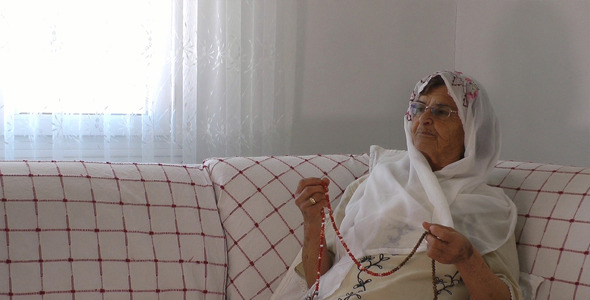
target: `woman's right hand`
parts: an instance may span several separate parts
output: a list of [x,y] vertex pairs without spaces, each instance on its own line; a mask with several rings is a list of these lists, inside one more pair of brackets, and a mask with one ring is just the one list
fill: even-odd
[[[300,181],[296,191],[295,201],[303,216],[304,233],[304,237],[302,255],[302,259],[305,276],[308,287],[312,286],[316,279],[318,269],[319,243],[327,244],[325,238],[321,240],[321,225],[323,210],[322,208],[328,206],[327,191],[327,187],[330,181],[326,178],[305,178]],[[323,248],[322,259],[320,270],[321,274],[325,273],[332,265],[333,259],[326,247]]]
[[330,182],[328,178],[305,178],[300,180],[296,191],[295,200],[296,204],[299,208],[304,218],[304,223],[311,224],[321,223],[322,213],[322,208],[328,205],[326,194],[328,192],[327,187]]

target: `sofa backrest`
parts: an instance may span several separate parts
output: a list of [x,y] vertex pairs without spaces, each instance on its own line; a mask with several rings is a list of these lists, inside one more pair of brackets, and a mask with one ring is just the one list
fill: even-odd
[[332,202],[337,203],[344,190],[349,183],[366,173],[368,169],[368,155],[315,155],[311,156],[249,157],[239,157],[223,159],[213,159],[203,162],[209,170],[218,201],[220,216],[225,229],[228,246],[228,278],[227,295],[228,299],[255,299],[268,300],[276,288],[302,245],[302,221],[300,213],[293,200],[294,194],[300,179],[306,177],[328,177],[331,181],[329,188]]
[[84,299],[224,299],[227,261],[223,250],[225,246],[224,234],[218,215],[212,185],[202,166],[185,166],[153,164],[69,162],[16,162],[0,162],[0,298],[29,299],[71,299],[75,296]]
[[[208,167],[217,197],[220,216],[227,235],[228,251],[228,283],[227,294],[229,299],[268,299],[277,286],[302,245],[302,217],[292,198],[298,183],[302,177],[327,177],[331,179],[330,194],[333,205],[337,203],[347,185],[368,171],[368,155],[315,155],[314,156],[242,157],[209,160],[204,163]],[[522,272],[545,279],[539,290],[537,299],[548,299],[550,294],[559,299],[590,299],[590,257],[588,253],[590,245],[590,169],[568,167],[553,165],[503,161],[498,164],[488,180],[490,185],[500,187],[513,199],[518,209],[518,220],[516,234]]]
[[590,299],[590,168],[572,167],[548,164],[503,161],[497,164],[488,182],[491,185],[503,188],[505,192],[516,204],[518,211],[518,221],[515,233],[516,237],[521,271],[525,273],[539,276],[545,279],[537,293],[537,299]]

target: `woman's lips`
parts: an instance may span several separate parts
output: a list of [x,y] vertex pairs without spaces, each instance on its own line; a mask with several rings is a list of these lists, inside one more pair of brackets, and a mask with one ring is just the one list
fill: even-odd
[[417,134],[421,136],[434,137],[436,136],[435,133],[428,131],[418,131]]

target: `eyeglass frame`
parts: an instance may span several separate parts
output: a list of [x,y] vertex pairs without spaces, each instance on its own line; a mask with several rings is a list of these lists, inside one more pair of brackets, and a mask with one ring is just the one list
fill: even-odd
[[[418,117],[425,113],[430,109],[430,113],[436,118],[442,120],[444,120],[449,119],[452,113],[457,113],[460,111],[451,109],[450,106],[442,104],[437,104],[430,106],[428,106],[424,103],[415,101],[411,101],[413,102],[410,102],[408,113],[411,118]],[[435,109],[435,110],[440,107],[444,107],[448,108],[449,112],[448,115],[444,116],[439,116],[435,114],[432,110]],[[424,107],[424,111],[419,114],[412,114],[413,107],[411,107],[415,105],[423,105]]]

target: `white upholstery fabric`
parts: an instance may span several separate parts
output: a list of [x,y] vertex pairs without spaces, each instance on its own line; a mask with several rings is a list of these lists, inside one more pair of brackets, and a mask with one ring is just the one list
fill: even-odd
[[293,200],[293,195],[301,178],[308,177],[328,177],[332,181],[329,187],[331,200],[336,204],[348,184],[368,171],[368,155],[327,155],[325,156],[307,156],[303,157],[293,156],[246,158],[242,157],[209,160],[204,163],[209,169],[217,197],[221,219],[226,232],[228,247],[228,280],[227,295],[229,299],[269,299],[273,291],[278,285],[302,245],[302,221],[300,213]]
[[[330,191],[333,202],[337,202],[347,184],[368,171],[368,159],[366,155],[356,156],[322,155],[318,156],[295,157],[291,156],[244,158],[214,159],[205,162],[211,174],[228,240],[228,285],[227,294],[230,299],[268,299],[279,283],[297,253],[302,242],[301,217],[292,197],[299,178],[311,176],[328,176],[332,181]],[[518,209],[518,220],[516,234],[521,271],[532,275],[531,288],[536,289],[541,276],[545,279],[538,289],[536,299],[549,299],[549,295],[565,295],[563,299],[588,299],[590,295],[590,234],[590,168],[579,168],[545,164],[501,161],[493,170],[488,180],[489,185],[503,188],[506,193],[515,203]]]
[[[335,205],[347,184],[368,171],[368,155],[315,155],[301,157],[293,156],[217,159],[206,161],[206,171],[199,166],[89,163],[85,162],[0,162],[0,295],[0,299],[82,299],[158,299],[269,299],[302,245],[301,215],[292,198],[298,179],[310,176],[328,176],[331,180],[330,195]],[[532,274],[531,289],[536,289],[538,299],[590,299],[590,168],[570,167],[549,164],[502,161],[494,169],[488,180],[489,185],[502,187],[519,208],[516,235],[522,273]],[[540,276],[544,280],[537,290]],[[219,200],[219,213],[214,200]]]
[[212,187],[207,175],[200,166],[191,167],[167,165],[122,163],[118,164],[77,162],[0,162],[0,298],[27,299],[71,299],[75,296],[85,299],[138,299],[183,299],[190,298],[223,299],[226,268],[225,241],[218,215]]
[[503,161],[496,166],[487,183],[492,185],[502,187],[508,196],[512,198],[518,208],[518,220],[515,233],[517,242],[521,272],[545,278],[538,291],[536,299],[590,299],[590,179],[590,168],[572,167],[546,164]]

